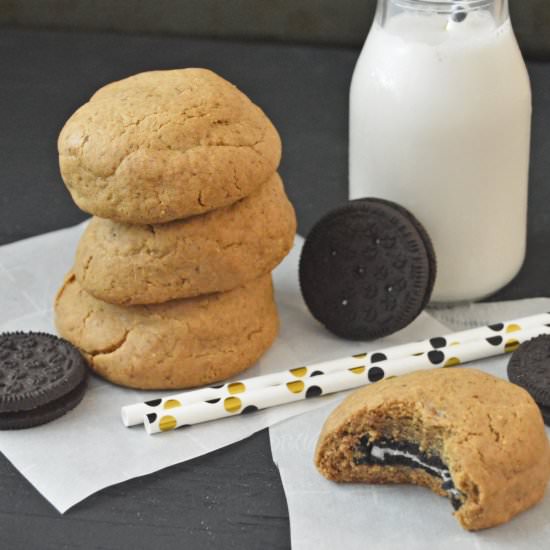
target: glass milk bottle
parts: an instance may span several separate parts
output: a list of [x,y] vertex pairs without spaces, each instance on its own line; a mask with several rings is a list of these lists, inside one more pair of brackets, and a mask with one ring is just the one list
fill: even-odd
[[512,279],[521,267],[525,253],[528,171],[531,110],[531,95],[528,75],[510,23],[507,0],[379,0],[375,19],[354,71],[350,94],[350,199],[371,196],[390,199],[410,209],[427,229],[434,243],[438,264],[438,270],[432,302],[448,302],[480,299],[496,291]]

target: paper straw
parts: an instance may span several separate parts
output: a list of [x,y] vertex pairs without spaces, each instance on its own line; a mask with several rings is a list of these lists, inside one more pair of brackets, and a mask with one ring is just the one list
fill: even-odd
[[322,362],[312,366],[304,366],[283,371],[191,391],[177,393],[164,397],[121,407],[121,415],[123,423],[126,427],[142,424],[145,415],[153,413],[160,415],[166,410],[176,407],[214,399],[221,399],[250,390],[286,383],[289,378],[302,379],[316,375],[320,372],[325,374],[370,363],[379,363],[383,361],[405,357],[470,341],[500,335],[507,335],[530,327],[544,325],[550,322],[550,312],[461,331],[431,338],[422,341],[398,345],[384,349],[331,361]]
[[[507,338],[499,335],[444,348],[431,350],[422,354],[404,357],[370,365],[354,366],[326,374],[321,374],[300,380],[288,379],[286,383],[242,392],[238,397],[235,395],[173,408],[163,414],[151,413],[144,417],[144,422],[147,433],[152,434],[222,418],[256,411],[262,409],[341,391],[355,388],[387,378],[416,371],[440,367],[450,367],[476,360],[514,351],[523,342],[541,334],[550,334],[550,327],[540,326],[515,333]],[[346,360],[338,360],[340,365]]]

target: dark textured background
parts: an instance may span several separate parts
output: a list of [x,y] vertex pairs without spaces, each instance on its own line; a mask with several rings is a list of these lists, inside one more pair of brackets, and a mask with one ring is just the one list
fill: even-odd
[[[347,96],[350,77],[358,51],[354,49],[146,37],[8,30],[0,31],[0,244],[74,224],[85,218],[71,201],[59,178],[56,157],[56,137],[65,119],[102,84],[142,70],[186,66],[208,66],[235,83],[265,109],[279,129],[284,143],[284,158],[281,170],[298,215],[300,232],[305,233],[324,212],[347,199]],[[194,548],[288,548],[289,532],[285,500],[277,472],[271,460],[266,430],[245,441],[152,475],[107,488],[61,516],[4,460],[0,457],[0,549],[70,549],[99,548],[116,550]],[[550,294],[550,255],[547,251],[550,234],[550,154],[550,64],[531,62],[529,66],[534,92],[534,107],[528,255],[524,269],[512,284],[499,294],[500,299]]]
[[[190,36],[262,39],[358,47],[363,41],[371,22],[377,0],[144,0],[0,0],[0,25],[61,29],[100,30],[134,33],[151,33]],[[521,47],[529,55],[550,60],[550,2],[546,0],[509,0],[510,10]]]

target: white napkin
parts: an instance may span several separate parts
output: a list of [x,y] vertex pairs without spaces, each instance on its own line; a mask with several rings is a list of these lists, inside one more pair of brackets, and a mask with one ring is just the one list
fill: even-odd
[[[67,415],[49,424],[27,430],[0,432],[0,450],[27,479],[61,512],[104,487],[199,456],[242,439],[274,423],[334,401],[333,395],[258,412],[253,415],[236,417],[154,436],[147,436],[142,427],[124,428],[119,417],[120,406],[160,396],[163,392],[141,392],[117,387],[93,377],[83,402]],[[0,313],[0,331],[31,330],[54,332],[51,305],[56,291],[72,264],[78,240],[85,226],[81,225],[0,247],[0,283],[2,290]],[[299,236],[293,251],[273,274],[281,322],[281,333],[275,344],[257,364],[241,377],[247,377],[286,369],[313,362],[354,354],[375,346],[344,341],[332,336],[311,318],[304,305],[298,288],[297,267],[302,240]],[[439,332],[440,325],[424,313],[418,320],[405,330],[377,346],[414,339],[420,336]]]
[[[473,548],[477,550],[509,548],[514,549],[547,548],[550,537],[550,494],[546,495],[542,503],[502,526],[476,533],[469,533],[463,530],[452,516],[452,508],[448,501],[423,488],[407,486],[341,485],[328,481],[319,474],[313,464],[314,448],[323,423],[337,403],[332,403],[314,411],[286,421],[270,428],[270,437],[273,456],[281,475],[289,509],[292,546],[294,550],[352,548],[421,550],[439,548],[447,550]],[[471,305],[431,311],[434,316],[454,331],[476,326],[525,316],[550,310],[550,299],[541,298],[509,302]],[[509,357],[501,356],[469,364],[489,373],[506,379],[506,365]]]

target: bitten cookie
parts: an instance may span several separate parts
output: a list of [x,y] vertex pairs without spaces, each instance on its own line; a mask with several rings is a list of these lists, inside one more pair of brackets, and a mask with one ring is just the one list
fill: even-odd
[[111,303],[126,304],[159,303],[174,299],[230,290],[271,271],[286,255],[292,246],[296,229],[296,221],[294,211],[285,194],[281,178],[276,174],[251,195],[232,205],[203,215],[165,224],[147,226],[122,224],[99,218],[92,219],[80,242],[76,255],[75,272],[78,281],[83,288],[98,298]]
[[192,68],[141,73],[104,86],[70,117],[59,135],[58,145],[61,174],[74,200],[81,209],[98,216],[128,223],[161,223],[201,213],[231,204],[249,194],[271,176],[279,164],[281,147],[279,135],[265,114],[234,86],[216,74],[206,69]]
[[167,389],[186,388],[206,384],[225,379],[248,368],[270,347],[278,332],[278,317],[273,297],[271,277],[266,275],[232,291],[156,305],[122,307],[101,302],[84,291],[76,281],[74,274],[70,273],[58,293],[55,304],[55,322],[60,334],[80,349],[95,372],[110,381],[125,386],[144,389]]
[[346,482],[390,483],[410,483],[425,486],[440,495],[449,497],[455,509],[455,516],[465,529],[476,530],[501,524],[541,500],[550,477],[550,447],[538,407],[526,391],[505,381],[470,368],[426,370],[382,381],[353,392],[327,419],[317,445],[315,461],[320,472],[330,480]]

